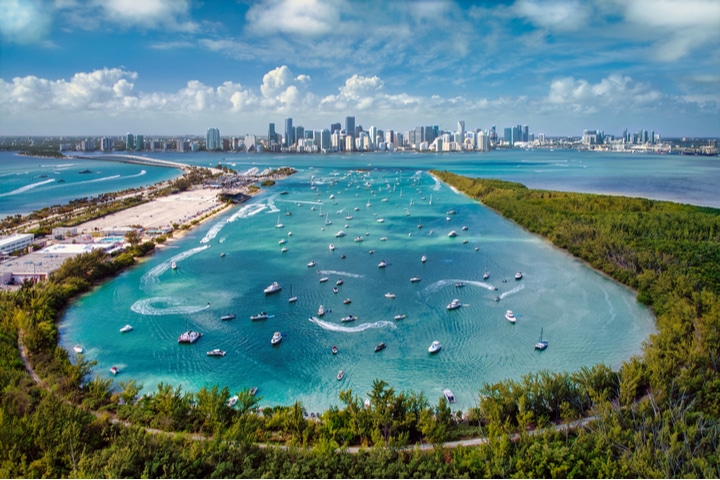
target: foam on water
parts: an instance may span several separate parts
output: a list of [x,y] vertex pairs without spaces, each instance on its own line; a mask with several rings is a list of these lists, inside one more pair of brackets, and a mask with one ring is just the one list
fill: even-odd
[[164,261],[150,270],[141,277],[141,283],[144,284],[150,281],[156,281],[159,276],[170,268],[173,262],[179,262],[188,258],[197,253],[207,249],[211,245],[205,245],[184,251]]
[[525,285],[521,283],[521,284],[510,290],[499,295],[500,298],[503,299],[508,296],[519,292],[525,288]]
[[178,297],[153,297],[151,298],[138,300],[131,306],[131,310],[136,313],[143,315],[151,315],[155,316],[164,315],[193,314],[210,308],[209,304],[204,306],[190,305],[185,304],[186,300]]
[[241,207],[237,212],[230,216],[227,220],[228,223],[234,222],[239,219],[248,217],[253,216],[265,209],[267,206],[263,204],[246,204]]
[[347,272],[343,271],[331,270],[318,270],[317,272],[321,275],[336,275],[345,277],[356,278],[364,278],[364,275]]
[[3,194],[0,194],[0,197],[14,195],[22,193],[43,185],[54,182],[56,181],[53,179],[49,179],[47,180],[31,184]]
[[374,329],[389,328],[394,329],[398,327],[393,322],[387,321],[381,321],[370,323],[364,323],[353,327],[349,327],[321,320],[316,317],[309,317],[309,321],[319,326],[325,330],[336,332],[353,333],[362,332],[369,329]]

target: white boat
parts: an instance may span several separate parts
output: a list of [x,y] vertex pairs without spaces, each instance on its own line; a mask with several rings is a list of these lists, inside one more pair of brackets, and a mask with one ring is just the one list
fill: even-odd
[[234,314],[226,314],[221,316],[221,321],[227,321],[232,320],[236,318],[236,315]]
[[329,277],[321,277],[319,280],[320,283],[324,283],[328,281],[329,279]]
[[177,267],[177,264],[174,260],[171,264],[171,268],[174,269],[178,268]]
[[427,261],[427,258],[424,254],[421,258],[421,262],[424,263]]
[[249,316],[251,317],[249,318],[253,321],[265,320],[269,318],[269,315],[265,312],[264,311],[254,315]]
[[515,275],[515,279],[518,280],[522,279],[523,278],[523,274],[521,272],[517,272]]
[[352,215],[349,215],[345,216],[346,221],[347,220],[349,220],[353,219],[353,216]]
[[541,331],[540,336],[538,341],[535,345],[535,349],[538,350],[543,350],[547,348],[548,344],[548,342],[542,338],[543,336],[543,330],[541,327]]
[[511,310],[507,310],[505,314],[505,318],[510,322],[514,324],[516,322],[516,318],[514,314]]
[[443,390],[443,393],[449,404],[450,403],[455,403],[455,397],[452,391],[451,390],[446,388],[446,389]]
[[343,370],[340,370],[337,375],[336,377],[338,381],[342,380],[344,378],[344,374]]
[[467,231],[468,229],[468,227],[466,226],[462,226],[461,230],[463,231]]
[[329,250],[334,251],[335,249],[335,248],[334,244],[330,243],[332,244],[329,244]]
[[257,392],[258,389],[259,388],[254,386],[249,389],[248,394],[251,396],[255,396]]
[[406,318],[406,315],[404,314],[399,314],[394,316],[394,320],[402,320]]
[[178,338],[178,343],[189,343],[191,344],[198,340],[202,335],[201,333],[189,330],[188,330],[180,334]]
[[290,288],[290,297],[288,300],[289,303],[292,303],[297,302],[298,298],[298,297],[293,295],[292,286]]
[[265,294],[271,294],[276,293],[282,290],[282,286],[277,282],[276,281],[272,283],[272,284],[268,286],[263,290]]
[[452,238],[457,236],[457,235],[456,231],[453,230],[448,233],[448,237]]
[[415,283],[420,281],[422,279],[419,277],[411,277],[410,280],[411,283]]
[[315,266],[316,264],[316,262],[315,261],[311,261],[307,263],[307,267],[311,267],[310,268]]
[[462,303],[458,300],[460,299],[453,299],[451,303],[447,305],[447,309],[450,310],[458,309],[458,308],[462,307]]
[[338,347],[334,345],[333,344],[331,351],[333,355],[336,355],[338,352]]
[[387,298],[392,299],[396,298],[396,294],[389,292],[384,295],[386,299]]
[[364,240],[365,239],[361,236],[356,236],[354,239],[355,242],[363,242]]
[[288,248],[286,247],[282,247],[281,250],[282,253],[284,253],[288,251]]
[[388,237],[384,236],[380,238],[380,241],[387,241],[388,239]]
[[345,282],[341,279],[339,279],[336,281],[336,285],[339,286],[343,285],[344,283]]
[[221,259],[223,256],[224,258],[226,254],[224,253],[226,252],[222,252],[220,255]]
[[339,291],[338,287],[333,287],[333,293],[336,293],[336,295]]
[[488,271],[486,270],[483,275],[483,279],[486,280],[488,279],[490,275]]
[[348,322],[351,322],[357,320],[357,319],[358,318],[351,314],[350,314],[345,317],[343,317],[342,316],[341,321],[346,323]]
[[446,215],[452,215],[456,214],[456,211],[453,209],[446,211]]
[[213,349],[213,350],[206,352],[207,356],[225,356],[226,354],[226,352],[220,349]]
[[379,218],[375,221],[378,223],[384,223],[384,218]]
[[133,328],[131,325],[127,324],[126,325],[122,327],[119,331],[122,333],[124,333],[129,332],[133,330]]
[[463,288],[465,285],[465,283],[461,281],[460,282],[456,282],[455,285],[456,288]]
[[110,374],[111,372],[114,376],[115,375],[119,374],[120,371],[118,367],[114,366],[113,365],[110,369]]
[[228,400],[227,405],[227,406],[233,408],[231,407],[235,406],[239,399],[240,398],[236,395],[234,395]]
[[318,317],[322,317],[325,313],[325,309],[323,305],[320,305],[317,313]]
[[280,221],[280,216],[278,216],[277,223],[276,222],[275,228],[283,228],[284,226]]
[[82,354],[84,351],[83,347],[82,346],[78,344],[73,347],[74,352],[78,354]]
[[274,345],[280,343],[283,337],[284,336],[280,333],[282,332],[274,332],[274,333],[271,339],[271,344]]
[[442,348],[442,344],[438,341],[436,340],[432,342],[427,351],[432,354],[439,352]]
[[328,219],[328,214],[326,213],[325,217],[326,217],[325,221],[325,225],[331,225],[332,223],[333,222]]
[[343,300],[343,304],[347,304],[345,305],[352,303],[351,299],[349,298],[347,298]]
[[361,209],[358,207],[354,207],[353,211],[354,209],[354,211],[358,211]]
[[387,262],[385,260],[381,260],[378,265],[378,268],[385,268],[387,266]]
[[284,239],[280,239],[278,243],[279,244],[281,245],[286,243],[286,239],[282,238]]
[[344,231],[340,230],[335,235],[335,237],[342,237],[346,236],[346,233]]

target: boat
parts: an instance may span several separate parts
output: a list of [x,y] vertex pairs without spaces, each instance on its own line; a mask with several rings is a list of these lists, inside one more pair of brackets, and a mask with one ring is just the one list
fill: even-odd
[[357,319],[358,318],[351,314],[350,314],[345,317],[341,318],[341,321],[344,322],[351,322],[357,320]]
[[488,279],[490,275],[488,271],[486,270],[483,275],[483,279],[486,280]]
[[421,258],[421,262],[424,263],[427,261],[427,258],[424,254]]
[[282,290],[281,286],[278,282],[274,281],[271,285],[268,286],[263,290],[265,294],[271,294],[276,293]]
[[455,285],[456,288],[461,288],[465,286],[465,283],[460,281],[461,282],[456,282]]
[[394,320],[402,320],[406,318],[406,315],[404,314],[399,314],[394,316]]
[[334,251],[335,249],[335,248],[334,244],[330,243],[332,244],[329,244],[329,250]]
[[282,253],[284,253],[288,251],[288,248],[286,247],[282,247],[281,250]]
[[222,252],[220,255],[221,259],[223,256],[224,258],[226,254],[224,253],[226,252]]
[[514,324],[516,322],[516,318],[514,314],[511,310],[507,310],[504,316],[510,322]]
[[442,344],[438,341],[436,340],[432,342],[427,351],[432,354],[439,352],[442,348]]
[[269,318],[269,315],[265,312],[264,311],[254,315],[249,316],[251,317],[249,318],[253,321],[265,320]]
[[334,236],[338,238],[346,236],[346,233],[344,231],[340,230]]
[[88,169],[85,169],[78,172],[80,174],[87,174],[92,173],[92,171]]
[[336,285],[339,286],[343,285],[344,281],[342,279],[338,279],[336,282]]
[[188,329],[184,332],[178,337],[178,343],[189,343],[191,344],[198,340],[202,335],[202,333],[192,331]]
[[467,231],[468,229],[468,227],[466,226],[462,226],[461,230],[463,231]]
[[319,280],[320,283],[324,283],[328,281],[330,279],[327,277],[321,277]]
[[535,349],[538,350],[542,350],[546,349],[548,345],[548,341],[542,339],[543,335],[543,330],[541,327],[541,331],[540,336],[538,341],[535,345]]
[[496,296],[495,299],[496,302],[498,302],[502,299],[501,298],[500,296]]
[[271,339],[271,344],[274,345],[280,343],[283,337],[284,336],[280,333],[282,332],[275,331]]
[[317,313],[318,317],[322,317],[325,313],[325,309],[323,305],[320,305]]
[[171,268],[173,269],[177,269],[177,264],[174,260],[171,264]]
[[234,314],[226,314],[221,316],[221,320],[223,321],[227,321],[232,320],[236,318],[236,315]]
[[286,239],[282,238],[284,239],[280,239],[278,243],[279,244],[281,245],[286,243]]
[[119,374],[120,371],[118,367],[114,366],[113,366],[109,369],[111,374],[115,375]]
[[293,295],[292,289],[292,285],[290,288],[290,297],[288,300],[289,303],[292,303],[297,302],[298,298],[298,297]]
[[315,266],[316,264],[317,263],[314,260],[307,263],[307,267],[311,268]]
[[452,238],[457,236],[457,235],[456,231],[453,230],[448,233],[448,237]]
[[387,266],[387,262],[385,260],[381,260],[378,265],[378,268],[385,268]]
[[251,396],[255,396],[257,392],[258,389],[259,388],[254,386],[249,389],[248,394]]
[[410,280],[411,283],[415,283],[420,281],[422,279],[419,277],[411,277]]
[[379,218],[375,221],[378,223],[384,223],[384,218]]
[[456,211],[453,209],[446,211],[446,215],[452,215],[456,214]]
[[388,239],[388,237],[384,236],[382,237],[380,237],[380,241],[387,241]]
[[333,293],[336,293],[336,295],[339,291],[340,290],[336,287],[333,287]]
[[226,354],[226,352],[220,349],[217,349],[217,348],[210,351],[206,352],[207,356],[225,356]]
[[343,300],[343,304],[347,304],[346,305],[351,303],[352,302],[350,298],[347,298]]
[[347,220],[349,220],[353,219],[353,216],[352,215],[349,215],[345,216],[346,221]]
[[522,279],[523,278],[523,274],[521,272],[517,272],[515,275],[515,279],[518,280]]
[[460,299],[453,299],[450,304],[447,305],[447,309],[450,310],[458,309],[458,308],[462,307],[462,303],[458,300]]
[[338,353],[338,349],[337,346],[333,345],[331,350],[333,355],[337,354]]
[[338,381],[342,380],[344,378],[344,374],[343,370],[340,370],[337,375],[336,377]]
[[129,332],[133,330],[133,328],[131,325],[127,324],[126,325],[122,327],[119,331],[121,332],[119,333],[124,333]]
[[276,222],[275,228],[283,228],[284,226],[280,221],[280,216],[278,216],[277,223]]
[[82,354],[84,351],[83,347],[82,346],[78,344],[73,347],[74,352],[78,354]]
[[287,191],[282,191],[281,190],[280,195],[288,195],[289,192]]
[[450,389],[447,388],[443,390],[443,393],[449,404],[450,403],[455,403],[455,397],[453,393]]
[[386,344],[383,342],[382,342],[377,345],[376,346],[374,350],[376,352],[378,352],[386,348]]
[[227,406],[232,408],[238,402],[239,398],[237,395],[233,395],[229,400],[228,399]]
[[363,242],[364,240],[365,239],[361,236],[356,236],[354,239],[355,242]]
[[392,299],[396,298],[396,294],[389,292],[388,292],[384,295],[386,299],[387,298]]
[[332,223],[333,222],[328,219],[328,214],[326,213],[325,217],[326,217],[325,221],[325,225],[331,225]]

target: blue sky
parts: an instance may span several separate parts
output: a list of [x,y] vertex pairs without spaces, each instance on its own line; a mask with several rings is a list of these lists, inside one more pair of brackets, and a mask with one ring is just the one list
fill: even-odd
[[580,135],[583,129],[598,129],[610,134],[647,129],[668,136],[720,136],[720,0],[520,0],[495,2],[339,0],[0,0],[0,135],[120,135],[130,132],[152,135],[203,134],[208,127],[219,127],[222,135],[266,134],[269,121],[282,133],[286,116],[308,129],[322,129],[352,114],[361,126],[404,131],[419,125],[437,125],[452,131],[461,119],[469,129],[528,124],[531,132],[552,135]]

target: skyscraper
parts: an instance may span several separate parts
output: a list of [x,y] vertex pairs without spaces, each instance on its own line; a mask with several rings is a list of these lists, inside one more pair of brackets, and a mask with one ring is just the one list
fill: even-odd
[[345,120],[345,131],[346,135],[351,136],[355,136],[355,117],[353,116],[348,116]]
[[212,128],[208,128],[206,136],[206,151],[216,151],[222,149],[222,144],[220,140],[220,136],[219,129],[210,127]]
[[275,124],[273,123],[269,123],[268,132],[267,145],[269,150],[273,149],[272,148],[273,143],[277,143],[277,135],[275,129]]
[[337,132],[335,131],[339,132],[342,128],[341,124],[339,122],[337,123],[332,123],[330,127],[330,132],[331,134]]
[[131,133],[127,133],[126,138],[126,150],[129,151],[134,149],[134,135]]
[[465,121],[461,120],[457,122],[457,131],[459,135],[460,139],[460,142],[464,141],[465,135]]
[[289,147],[295,143],[294,133],[293,128],[293,121],[291,117],[285,120],[285,146]]

